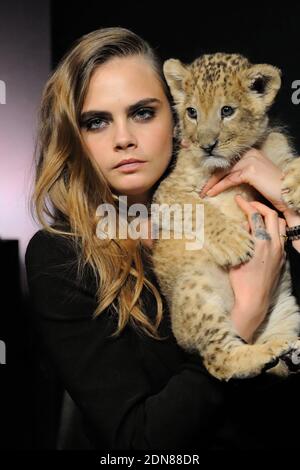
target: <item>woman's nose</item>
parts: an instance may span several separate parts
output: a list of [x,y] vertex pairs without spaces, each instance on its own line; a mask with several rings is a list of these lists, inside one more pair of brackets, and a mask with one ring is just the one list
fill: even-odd
[[115,140],[114,145],[116,149],[125,149],[129,147],[133,147],[136,146],[137,142],[136,136],[134,134],[128,123],[118,123],[120,124],[116,125],[115,132]]

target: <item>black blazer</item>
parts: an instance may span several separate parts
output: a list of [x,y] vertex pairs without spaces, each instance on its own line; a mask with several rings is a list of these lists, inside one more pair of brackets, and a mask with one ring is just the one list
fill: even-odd
[[[25,257],[29,289],[34,309],[36,330],[42,347],[58,373],[63,385],[82,412],[88,437],[96,449],[121,450],[176,450],[205,448],[214,449],[243,449],[278,447],[278,428],[282,431],[280,445],[284,447],[296,445],[297,439],[291,433],[290,421],[299,422],[299,408],[300,390],[298,376],[283,380],[265,375],[252,379],[230,381],[224,384],[209,375],[196,355],[187,353],[178,345],[172,333],[169,312],[164,301],[165,313],[159,329],[161,336],[168,336],[167,340],[157,341],[138,331],[128,324],[120,337],[113,339],[107,337],[116,330],[117,322],[114,312],[107,308],[95,321],[91,318],[96,306],[96,282],[90,270],[86,269],[83,281],[79,283],[76,277],[76,253],[72,245],[62,237],[52,235],[41,229],[33,236],[28,245]],[[300,254],[289,244],[287,249],[290,260],[295,294],[300,305]],[[151,317],[155,314],[155,301],[144,287],[143,295],[146,313]],[[148,271],[149,277],[158,285],[152,273]]]

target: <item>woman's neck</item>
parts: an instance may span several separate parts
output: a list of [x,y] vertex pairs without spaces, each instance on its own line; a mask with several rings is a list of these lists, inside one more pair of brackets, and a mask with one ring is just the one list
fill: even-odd
[[[152,197],[152,190],[150,190],[144,193],[132,195],[122,195],[127,197],[127,206],[129,207],[134,204],[143,204],[146,206],[148,206],[151,201]],[[122,196],[119,193],[118,196]]]

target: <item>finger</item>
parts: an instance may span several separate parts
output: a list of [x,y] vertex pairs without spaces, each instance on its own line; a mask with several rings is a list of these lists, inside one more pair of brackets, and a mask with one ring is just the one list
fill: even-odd
[[200,197],[204,197],[205,193],[211,188],[219,181],[228,173],[228,170],[220,170],[216,172],[209,178],[209,179],[201,189],[200,193]]
[[249,225],[254,238],[255,242],[259,240],[271,240],[269,233],[268,233],[262,216],[255,207],[253,207],[251,203],[247,201],[239,195],[236,195],[236,200],[241,209],[244,211],[248,218]]
[[227,189],[231,187],[237,186],[243,183],[244,182],[242,178],[242,170],[238,170],[233,172],[232,172],[228,175],[222,179],[210,189],[206,191],[207,196],[214,196]]
[[278,215],[276,211],[261,203],[256,201],[254,201],[250,203],[253,207],[257,209],[262,216],[264,216],[265,229],[271,238],[274,242],[274,243],[278,243],[280,242],[279,237],[279,226]]
[[[249,231],[247,232],[251,233],[251,229],[250,224],[248,220],[249,219],[245,220],[242,224],[246,231]],[[251,206],[247,207],[247,206],[248,205],[244,206],[244,211],[248,217],[248,210],[252,211],[251,210]],[[243,201],[245,201],[244,198]],[[247,204],[247,201],[246,202]]]
[[243,222],[243,225],[246,231],[250,233],[251,232],[250,227],[250,225],[248,221],[244,221],[246,222]]
[[267,158],[264,153],[260,150],[252,147],[243,154],[243,159],[250,158],[248,157],[261,158]]
[[[203,198],[205,193],[209,196],[214,196],[218,194],[224,190],[242,183],[252,184],[251,182],[251,178],[253,175],[252,167],[248,168],[247,163],[247,158],[252,157],[258,158],[264,156],[261,152],[256,149],[252,148],[243,154],[242,156],[236,155],[235,162],[230,170],[222,170],[219,173],[219,177],[210,179],[202,189],[200,194]],[[223,177],[228,175],[226,178]],[[224,178],[222,181],[219,180]],[[218,185],[216,184],[220,181]]]
[[279,236],[282,248],[284,253],[285,253],[284,248],[285,248],[286,238],[286,220],[282,218],[278,217],[279,227]]

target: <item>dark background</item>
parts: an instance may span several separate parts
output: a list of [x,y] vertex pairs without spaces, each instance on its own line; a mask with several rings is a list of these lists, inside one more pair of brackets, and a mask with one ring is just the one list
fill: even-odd
[[[300,6],[292,6],[279,9],[272,5],[256,8],[251,4],[246,5],[250,12],[241,7],[215,6],[203,8],[201,2],[187,2],[177,7],[160,2],[132,2],[128,3],[89,1],[75,3],[52,0],[51,5],[51,23],[52,67],[54,67],[76,39],[84,34],[101,27],[120,26],[131,29],[149,42],[163,59],[174,57],[188,63],[203,53],[222,52],[236,52],[244,54],[254,63],[269,63],[281,68],[283,83],[276,102],[272,110],[272,115],[289,126],[290,134],[294,137],[296,148],[300,150],[300,106],[292,104],[292,82],[300,78],[300,48],[299,31]],[[0,380],[2,395],[0,406],[1,428],[5,435],[1,439],[0,448],[23,449],[50,449],[56,446],[59,420],[61,415],[62,389],[54,373],[39,355],[31,327],[31,309],[28,299],[22,296],[19,283],[18,250],[17,243],[7,244],[0,242],[2,265],[11,267],[2,286],[2,305],[10,303],[10,312],[16,312],[8,319],[0,316],[1,339],[5,340],[10,346],[11,356],[6,358],[9,366],[2,366]]]
[[78,37],[100,27],[120,26],[131,29],[149,42],[163,59],[173,57],[189,63],[203,53],[227,52],[244,54],[252,63],[268,63],[279,67],[282,72],[282,86],[270,115],[287,126],[298,152],[300,151],[300,105],[293,104],[291,98],[293,91],[291,85],[294,80],[300,80],[300,5],[288,3],[280,8],[270,2],[269,6],[262,4],[248,3],[233,7],[212,2],[212,6],[208,7],[205,2],[186,2],[186,6],[180,2],[175,7],[175,2],[110,2],[89,1],[74,3],[52,0],[52,65],[55,66],[60,58]]

